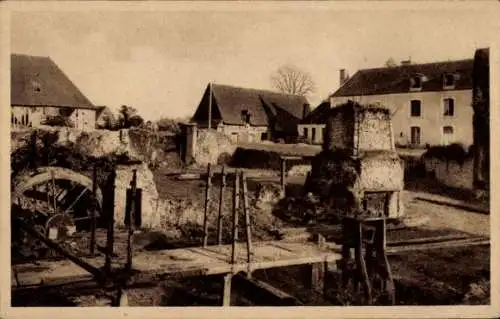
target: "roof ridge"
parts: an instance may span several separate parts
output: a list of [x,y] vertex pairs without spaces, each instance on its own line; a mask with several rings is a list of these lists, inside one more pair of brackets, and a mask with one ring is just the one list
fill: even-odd
[[298,97],[303,98],[307,101],[307,97],[297,94],[292,94],[283,92],[275,91],[268,89],[261,89],[251,88],[239,86],[224,84],[220,84],[212,82],[209,82],[209,85],[223,87],[238,89],[242,89],[243,90],[259,92],[266,93],[276,94],[288,96]]
[[369,68],[359,69],[359,70],[355,72],[357,73],[361,71],[369,71],[380,70],[389,69],[406,68],[416,66],[427,66],[431,65],[448,64],[455,63],[470,62],[474,60],[470,58],[466,58],[468,59],[451,60],[422,63],[413,63],[406,65],[399,65],[392,67],[385,66],[383,67],[379,67]]
[[14,56],[24,57],[33,58],[43,58],[52,60],[50,56],[34,55],[27,54],[23,53],[11,53],[11,57]]

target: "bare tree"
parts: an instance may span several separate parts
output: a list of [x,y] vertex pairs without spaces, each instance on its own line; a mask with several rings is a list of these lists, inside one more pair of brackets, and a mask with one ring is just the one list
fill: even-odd
[[315,83],[309,73],[306,72],[292,65],[284,65],[279,68],[271,77],[272,86],[284,93],[300,95],[306,95],[315,91]]

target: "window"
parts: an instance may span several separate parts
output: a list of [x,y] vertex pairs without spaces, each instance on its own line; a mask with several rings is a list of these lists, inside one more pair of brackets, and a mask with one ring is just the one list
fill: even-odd
[[415,127],[411,127],[411,144],[414,145],[420,145],[420,141],[421,133],[420,127],[414,126]]
[[421,101],[419,100],[412,100],[411,103],[411,116],[414,117],[420,117],[421,115]]
[[311,141],[315,141],[316,137],[316,129],[314,126],[312,129],[311,135],[312,135],[311,139],[313,140]]
[[413,90],[421,90],[422,86],[422,80],[421,76],[415,76],[410,79],[410,89]]
[[307,137],[307,130],[308,132],[307,127],[304,127],[303,130],[303,136],[306,137]]
[[454,116],[454,99],[452,98],[448,98],[444,99],[444,116]]
[[264,140],[268,140],[268,134],[267,132],[263,132],[262,134],[261,132],[261,140],[266,141]]
[[40,92],[41,91],[41,87],[39,82],[35,81],[32,81],[33,90],[36,92]]
[[445,74],[443,78],[443,84],[444,88],[453,88],[455,85],[455,75],[453,74]]
[[241,113],[241,118],[242,122],[246,123],[250,123],[250,114],[248,110],[242,110]]

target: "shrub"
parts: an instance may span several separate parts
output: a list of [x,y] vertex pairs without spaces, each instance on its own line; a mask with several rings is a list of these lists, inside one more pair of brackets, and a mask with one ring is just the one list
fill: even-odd
[[462,144],[458,143],[454,143],[446,146],[433,146],[429,147],[427,151],[423,155],[424,158],[434,158],[443,160],[448,161],[454,161],[458,163],[462,164],[468,159],[472,156],[472,147],[467,150],[465,148]]
[[43,122],[42,123],[43,125],[52,126],[72,127],[74,127],[74,123],[68,118],[64,116],[60,115],[55,115],[57,116],[47,116]]

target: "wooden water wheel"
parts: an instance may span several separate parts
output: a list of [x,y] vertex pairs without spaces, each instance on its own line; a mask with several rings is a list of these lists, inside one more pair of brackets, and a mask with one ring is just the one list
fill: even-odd
[[[26,222],[36,226],[37,230],[52,240],[63,243],[80,231],[89,229],[91,220],[94,214],[97,220],[102,214],[102,192],[92,179],[80,173],[61,167],[41,167],[34,171],[21,174],[15,178],[12,193],[12,213],[14,218],[21,218]],[[29,235],[18,229],[13,229],[13,244],[22,245],[25,250],[29,250],[31,254],[40,257],[46,253],[40,253],[38,244],[29,239]]]

